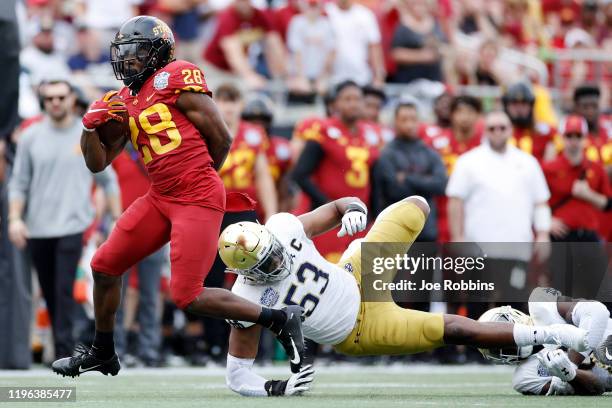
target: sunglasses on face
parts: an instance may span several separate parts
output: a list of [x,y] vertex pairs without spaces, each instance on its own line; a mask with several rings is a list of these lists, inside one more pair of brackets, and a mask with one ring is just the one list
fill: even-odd
[[564,137],[568,139],[582,139],[583,135],[580,133],[567,133],[563,135],[565,136]]
[[44,96],[43,99],[46,102],[51,102],[56,99],[57,99],[61,102],[62,102],[69,96],[67,95],[52,95],[50,96]]
[[498,132],[505,132],[508,128],[508,126],[504,125],[491,125],[487,127],[488,132],[493,133],[500,131]]

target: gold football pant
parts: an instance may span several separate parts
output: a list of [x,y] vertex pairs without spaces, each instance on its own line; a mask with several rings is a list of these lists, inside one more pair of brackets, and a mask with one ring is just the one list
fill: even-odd
[[[355,328],[344,341],[334,347],[343,354],[356,355],[377,355],[410,354],[430,350],[443,345],[444,325],[442,314],[436,314],[401,308],[394,303],[390,292],[376,294],[379,301],[363,302],[362,273],[361,263],[362,249],[369,252],[364,257],[371,260],[375,256],[393,257],[397,254],[402,255],[406,253],[424,226],[426,216],[419,207],[406,199],[389,206],[377,218],[370,231],[360,243],[367,243],[363,247],[359,242],[355,242],[346,250],[338,264],[341,267],[352,271],[360,288],[362,300]],[[397,270],[387,271],[380,278],[385,282],[392,282]],[[378,245],[372,243],[386,243]]]

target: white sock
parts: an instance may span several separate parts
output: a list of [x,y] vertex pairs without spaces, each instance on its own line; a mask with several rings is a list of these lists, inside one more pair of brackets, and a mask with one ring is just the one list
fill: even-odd
[[544,327],[527,325],[518,323],[513,325],[513,334],[514,340],[517,346],[522,347],[520,346],[535,345],[544,344],[547,339],[548,339],[549,335],[545,329],[544,331]]
[[597,347],[604,340],[604,334],[611,316],[606,306],[599,302],[593,301],[580,301],[575,306],[572,312],[572,322],[578,327],[587,331],[587,342],[591,348]]

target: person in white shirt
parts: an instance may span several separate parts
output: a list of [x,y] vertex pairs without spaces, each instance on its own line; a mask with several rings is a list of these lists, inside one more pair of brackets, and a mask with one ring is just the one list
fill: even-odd
[[[499,299],[517,301],[527,298],[526,287],[527,265],[534,250],[537,261],[544,262],[550,254],[549,234],[551,223],[550,209],[547,203],[550,193],[542,171],[536,159],[508,143],[513,131],[510,119],[503,111],[494,111],[487,115],[485,121],[485,139],[481,145],[459,157],[447,186],[449,224],[452,242],[477,242],[488,258],[485,280],[496,281],[496,295]],[[539,245],[533,245],[534,236],[535,229],[535,240]]]
[[381,41],[381,33],[374,13],[366,7],[359,4],[354,4],[354,0],[339,0],[335,2],[330,2],[325,5],[325,10],[331,23],[335,36],[337,47],[333,78],[333,82],[337,83],[347,80],[352,80],[363,86],[369,83],[379,86],[384,85],[385,72]]

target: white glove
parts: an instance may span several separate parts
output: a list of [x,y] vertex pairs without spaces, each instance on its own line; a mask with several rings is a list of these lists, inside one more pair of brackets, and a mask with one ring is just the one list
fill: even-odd
[[343,216],[341,221],[342,225],[340,230],[337,235],[338,237],[342,237],[346,235],[352,236],[359,232],[364,231],[367,226],[367,208],[360,203],[354,203],[350,204],[348,209]]
[[310,385],[314,378],[314,370],[312,365],[306,365],[297,373],[292,375],[288,380],[285,390],[284,395],[288,396],[295,395],[299,395],[304,392],[310,390]]
[[557,377],[566,382],[572,381],[576,376],[576,371],[577,367],[574,363],[570,361],[566,353],[560,349],[552,350],[537,355],[537,357],[540,361],[548,370],[550,375]]

